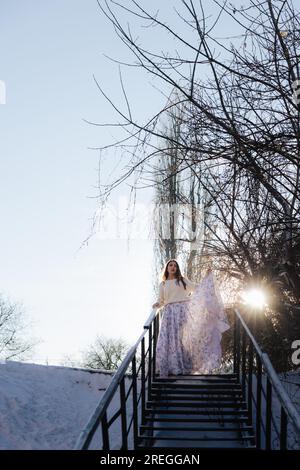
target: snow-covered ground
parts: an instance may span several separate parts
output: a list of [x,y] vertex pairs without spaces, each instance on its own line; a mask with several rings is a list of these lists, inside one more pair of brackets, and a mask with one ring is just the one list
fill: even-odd
[[72,449],[81,431],[85,426],[90,416],[99,402],[112,379],[113,374],[108,372],[97,372],[81,369],[74,369],[66,367],[50,366],[15,362],[0,363],[0,449]]

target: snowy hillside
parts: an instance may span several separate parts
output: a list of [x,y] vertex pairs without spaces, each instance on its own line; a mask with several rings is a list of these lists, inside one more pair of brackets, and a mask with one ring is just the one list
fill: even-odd
[[13,362],[0,363],[0,449],[72,449],[80,432],[88,420],[112,379],[112,372],[92,372],[87,370]]

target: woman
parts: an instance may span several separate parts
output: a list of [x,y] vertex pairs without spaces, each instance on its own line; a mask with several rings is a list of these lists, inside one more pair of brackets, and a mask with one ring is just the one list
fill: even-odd
[[221,365],[221,337],[223,332],[227,330],[229,326],[223,307],[221,298],[214,280],[211,269],[208,270],[202,282],[198,285],[182,275],[178,263],[174,258],[167,262],[163,271],[162,280],[159,286],[159,299],[151,308],[162,308],[162,319],[156,347],[156,372],[162,377],[167,377],[169,373],[173,375],[186,374],[207,374]]

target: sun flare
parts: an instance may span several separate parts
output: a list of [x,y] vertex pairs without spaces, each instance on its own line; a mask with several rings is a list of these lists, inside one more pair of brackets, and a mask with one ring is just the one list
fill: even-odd
[[266,295],[264,291],[258,288],[252,288],[245,291],[241,294],[244,303],[250,307],[257,308],[263,308],[266,304]]

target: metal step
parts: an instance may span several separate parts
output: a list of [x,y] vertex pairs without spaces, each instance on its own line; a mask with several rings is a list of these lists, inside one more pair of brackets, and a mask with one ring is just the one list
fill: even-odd
[[[235,373],[226,373],[222,374],[188,374],[170,375],[166,378],[169,379],[174,379],[181,378],[197,380],[201,379],[210,380],[218,379],[222,378],[229,379],[233,379],[233,378],[237,379],[237,374]],[[155,374],[155,377],[157,378],[166,379],[164,378],[166,377],[162,378],[157,374]]]
[[233,422],[231,423],[235,425],[235,427],[230,426],[226,426],[226,429],[222,429],[222,427],[218,426],[219,427],[214,426],[210,427],[204,426],[205,427],[197,426],[171,426],[173,427],[167,426],[156,426],[144,425],[140,425],[140,430],[143,431],[153,430],[154,431],[171,431],[169,430],[176,431],[207,431],[211,432],[222,431],[238,431],[253,432],[253,427],[251,426],[242,426],[244,427],[237,426],[235,421],[231,421]]
[[244,422],[233,420],[230,423],[221,421],[217,422],[208,422],[202,425],[197,421],[189,422],[184,421],[184,426],[180,426],[178,422],[170,421],[158,421],[151,425],[150,423],[140,426],[140,437],[146,439],[150,437],[146,445],[156,445],[160,440],[169,441],[169,445],[179,446],[176,441],[193,442],[195,447],[195,441],[199,447],[203,447],[204,443],[209,443],[210,445],[219,441],[226,442],[246,441],[252,442],[254,439],[253,428]]
[[182,377],[172,378],[159,378],[155,377],[152,381],[152,383],[162,384],[171,383],[169,384],[175,383],[196,384],[238,384],[238,382],[236,378],[224,379],[226,378],[208,379],[203,379],[205,378],[197,379],[187,379]]
[[196,390],[198,389],[170,388],[170,389],[159,387],[161,388],[156,388],[152,389],[151,394],[159,395],[162,394],[166,394],[171,395],[176,394],[197,395],[197,394],[204,395],[216,395],[220,396],[225,395],[231,395],[242,394],[242,390],[239,388],[221,389],[204,389]]
[[146,437],[140,436],[138,440],[138,444],[137,448],[147,448],[180,449],[180,448],[185,449],[191,448],[206,449],[210,448],[215,450],[216,449],[222,449],[226,448],[235,449],[244,449],[255,448],[254,443],[254,438],[244,439],[234,437],[225,439],[224,438],[216,439],[191,439],[173,438],[169,436],[165,436],[165,438],[158,439],[157,437]]
[[[258,448],[250,443],[245,446],[243,443],[236,442],[229,446],[227,442],[226,445],[222,445],[219,443],[212,443],[209,446],[208,443],[202,443],[207,445],[199,446],[198,444],[197,449],[201,450],[202,449],[212,449],[214,452],[223,451],[228,448],[231,449],[241,449],[249,451],[253,450],[254,451]],[[154,446],[149,444],[150,445],[146,445],[142,444],[137,444],[136,449],[144,450],[147,449],[152,450],[155,448],[162,448],[163,450],[167,450],[171,451],[174,449],[183,451],[187,449],[191,449],[191,451],[195,451],[195,444],[189,446],[186,442],[184,446],[176,445],[178,446],[171,445],[167,445],[167,443],[158,444]]]
[[233,379],[237,379],[237,374],[233,373],[229,374],[230,373],[226,374],[175,374],[171,374],[166,377],[162,377],[157,374],[155,374],[155,378],[158,378],[163,380],[166,379],[180,379],[184,378],[186,380],[202,380],[200,379],[211,380],[224,379],[228,380]]
[[195,384],[188,383],[190,384],[182,383],[159,383],[155,382],[151,384],[151,390],[158,390],[162,389],[166,390],[171,389],[180,389],[187,390],[185,389],[198,390],[213,390],[211,389],[218,390],[230,390],[234,389],[241,390],[241,386],[240,388],[237,383],[230,384],[229,385],[227,381],[225,384]]
[[138,435],[138,438],[141,439],[154,440],[152,441],[163,440],[184,441],[189,441],[206,442],[211,441],[209,442],[224,441],[243,441],[252,440],[254,439],[254,435],[242,437],[218,437],[214,436],[210,437],[202,437],[204,438],[196,437],[192,438],[194,437],[166,436],[148,436]]
[[160,393],[156,394],[151,394],[151,401],[170,401],[175,400],[173,401],[179,400],[179,401],[183,400],[192,402],[205,400],[210,401],[227,402],[236,402],[234,401],[241,402],[242,400],[242,393],[238,394],[234,394],[227,396],[218,394],[205,394],[204,396],[198,395],[194,395],[194,394],[190,396],[185,394],[180,395]]
[[[147,422],[172,423],[220,423],[220,418],[212,418],[208,417],[204,418],[189,418],[173,417],[169,417],[165,418],[160,416],[159,417],[147,416]],[[222,424],[225,423],[225,424],[234,423],[236,424],[239,423],[242,425],[248,422],[248,417],[240,416],[235,416],[232,418],[222,418]]]
[[147,406],[155,407],[156,406],[178,407],[183,408],[187,407],[188,408],[196,408],[194,409],[201,408],[238,408],[247,406],[245,401],[239,401],[241,402],[234,401],[228,402],[214,401],[216,402],[210,401],[206,401],[206,398],[204,398],[205,401],[199,401],[195,402],[189,401],[181,401],[183,402],[168,400],[147,400]]
[[[188,414],[197,415],[207,415],[208,411],[206,410],[199,410],[191,409],[181,410],[175,409],[177,410],[172,410],[156,408],[151,408],[153,409],[146,408],[145,410],[145,414],[176,414],[176,415],[180,414],[184,415]],[[209,416],[210,415],[247,415],[248,411],[247,409],[243,410],[217,410],[213,409],[209,411]]]

